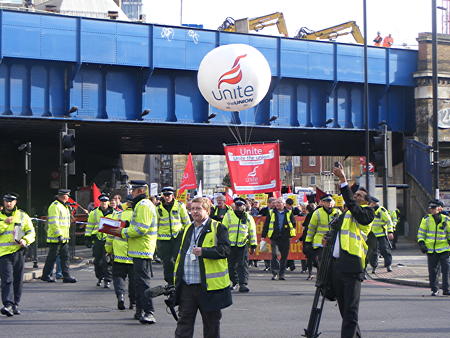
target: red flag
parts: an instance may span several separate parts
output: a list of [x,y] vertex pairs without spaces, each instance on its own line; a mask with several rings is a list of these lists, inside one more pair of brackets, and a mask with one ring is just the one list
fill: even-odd
[[191,153],[189,153],[188,158],[186,165],[181,183],[179,188],[180,194],[185,190],[190,189],[196,189],[197,187],[196,181],[196,177],[194,169],[193,161]]
[[289,186],[288,184],[287,193],[292,193],[292,189],[290,184]]
[[99,202],[98,198],[101,194],[101,192],[99,188],[97,187],[95,183],[93,183],[91,188],[92,192],[92,197],[94,205],[94,207],[99,207],[100,205],[100,200]]
[[317,204],[320,201],[321,197],[325,196],[326,194],[327,193],[323,191],[317,187],[316,186],[316,191],[315,200]]
[[279,153],[280,155],[279,143],[267,143],[265,144],[250,144],[227,146],[224,147],[228,167],[233,191],[237,194],[247,194],[280,191],[280,174]]
[[234,202],[233,196],[233,192],[229,187],[226,191],[225,196],[225,200],[226,198],[225,203],[228,205],[232,205]]

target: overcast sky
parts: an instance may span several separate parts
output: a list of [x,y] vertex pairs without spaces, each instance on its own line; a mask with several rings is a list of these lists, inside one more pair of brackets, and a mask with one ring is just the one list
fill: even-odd
[[[248,17],[252,18],[276,12],[283,12],[288,28],[289,36],[295,36],[300,27],[304,26],[314,30],[319,30],[348,21],[356,21],[363,33],[363,0],[324,0],[318,1],[290,0],[153,0],[144,0],[144,11],[147,16],[147,22],[171,25],[180,25],[180,6],[183,2],[183,24],[203,24],[204,28],[211,29],[217,29],[226,17],[237,19]],[[395,46],[400,46],[404,43],[416,48],[416,38],[419,32],[431,32],[431,0],[367,0],[368,41],[370,45],[378,30],[384,36],[391,32]],[[276,27],[268,27],[261,31],[260,34],[274,35],[278,33]],[[438,9],[438,32],[441,32],[441,21],[442,11]],[[346,42],[353,41],[348,37],[342,37],[337,41]],[[442,0],[437,0],[438,6],[442,4]]]

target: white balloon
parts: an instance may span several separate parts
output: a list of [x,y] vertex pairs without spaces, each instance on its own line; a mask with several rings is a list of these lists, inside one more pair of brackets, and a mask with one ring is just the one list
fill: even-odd
[[200,64],[197,77],[200,92],[209,104],[221,110],[234,111],[239,111],[248,109],[256,105],[264,98],[268,91],[271,80],[271,73],[269,65],[263,54],[253,47],[245,44],[230,44],[217,47],[208,53],[203,59]]

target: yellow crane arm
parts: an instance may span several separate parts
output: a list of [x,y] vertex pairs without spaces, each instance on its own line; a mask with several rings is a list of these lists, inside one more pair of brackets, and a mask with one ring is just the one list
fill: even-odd
[[[364,44],[364,39],[358,26],[355,21],[350,21],[341,24],[324,29],[317,31],[313,31],[309,30],[305,27],[301,28],[299,32],[295,38],[299,39],[316,40],[333,40],[340,36],[351,34],[357,43]],[[350,31],[342,32],[345,30],[350,28]]]
[[230,17],[226,18],[222,25],[217,29],[220,31],[236,32],[247,33],[250,31],[260,31],[266,27],[276,25],[280,34],[282,34],[286,37],[288,37],[288,33],[286,23],[282,12],[276,12],[264,16],[253,18],[247,18],[236,20]]

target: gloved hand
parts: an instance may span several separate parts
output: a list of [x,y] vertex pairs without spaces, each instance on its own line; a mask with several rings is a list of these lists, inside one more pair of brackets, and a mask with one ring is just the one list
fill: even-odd
[[313,251],[313,247],[311,242],[304,242],[303,251],[303,252],[305,255],[309,255]]
[[417,244],[419,244],[419,247],[422,253],[427,253],[428,251],[428,250],[424,242],[422,241],[421,241]]

